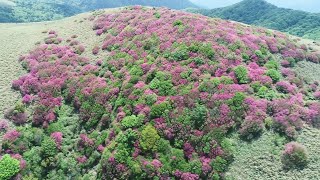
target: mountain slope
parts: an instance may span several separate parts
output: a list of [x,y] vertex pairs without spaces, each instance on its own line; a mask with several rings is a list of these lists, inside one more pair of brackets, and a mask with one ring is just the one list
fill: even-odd
[[[4,161],[0,163],[17,171],[5,174],[6,179],[16,176],[23,179],[174,179],[191,180],[224,178],[225,172],[236,157],[235,167],[241,167],[239,157],[248,158],[248,148],[238,149],[248,141],[254,141],[261,136],[276,147],[273,156],[263,162],[279,160],[285,144],[296,139],[308,148],[311,143],[298,138],[303,126],[317,126],[320,113],[320,105],[318,101],[320,88],[317,82],[306,80],[295,72],[294,68],[301,63],[320,64],[320,52],[281,33],[241,24],[163,8],[146,8],[138,6],[90,13],[54,22],[27,24],[0,24],[1,44],[11,44],[1,48],[1,61],[4,72],[1,77],[1,90],[5,89],[5,97],[1,96],[1,110],[5,108],[4,119],[0,121],[1,157],[11,156],[10,167]],[[280,161],[276,165],[277,172],[261,172],[261,178],[269,179],[270,174],[277,173],[284,177],[293,171],[302,175],[310,172],[309,166],[299,166],[305,170],[284,170]],[[317,143],[311,147],[310,168],[318,167]],[[250,164],[260,164],[260,154],[269,154],[270,148],[263,153],[256,153]],[[281,137],[273,142],[264,134]],[[312,169],[313,174],[316,178],[320,172]],[[254,151],[259,148],[259,144],[253,144]],[[24,75],[19,66],[19,62],[25,70]],[[21,96],[18,100],[12,97],[18,97],[18,91]],[[238,174],[234,172],[233,176],[237,179]],[[13,81],[10,91],[10,80]],[[17,62],[18,54],[22,54]],[[7,69],[5,64],[11,64]]]
[[42,21],[55,20],[81,13],[93,10],[105,8],[112,8],[124,6],[135,5],[154,6],[158,7],[163,6],[175,9],[182,9],[190,7],[197,7],[188,0],[122,0],[82,0],[72,0],[68,1],[64,0],[13,0],[11,1],[7,0],[2,2],[2,4],[0,0],[0,22],[37,22]]
[[273,29],[278,30],[302,37],[314,39],[320,39],[320,14],[317,14],[294,10],[279,8],[263,0],[243,0],[242,2],[235,4],[231,6],[209,10],[191,10],[194,12],[202,14],[208,16],[213,17],[217,17],[241,22],[265,27]]

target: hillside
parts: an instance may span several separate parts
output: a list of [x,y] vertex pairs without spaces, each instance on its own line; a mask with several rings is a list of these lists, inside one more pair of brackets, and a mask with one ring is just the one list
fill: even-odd
[[236,179],[305,178],[309,179],[320,177],[319,144],[320,88],[317,81],[320,76],[320,47],[312,42],[291,38],[282,33],[232,22],[164,8],[149,8],[136,6],[118,9],[101,10],[51,22],[23,24],[0,24],[0,45],[1,62],[0,94],[0,134],[1,138],[0,165],[0,179],[37,179],[177,179],[186,180],[231,178]]
[[27,0],[0,0],[0,23],[27,22],[36,22],[54,20],[60,19],[84,12],[100,9],[107,8],[112,8],[133,5],[139,5],[160,7],[163,6],[175,9],[182,9],[190,7],[197,7],[188,0],[147,0],[96,0],[92,1],[88,0]]
[[241,2],[227,7],[214,9],[210,10],[200,9],[194,9],[190,11],[202,14],[207,16],[214,17],[218,17],[223,19],[227,19],[268,28],[290,33],[290,34],[306,38],[313,39],[320,39],[320,14],[311,13],[289,9],[279,8],[269,3],[264,0],[244,0]]

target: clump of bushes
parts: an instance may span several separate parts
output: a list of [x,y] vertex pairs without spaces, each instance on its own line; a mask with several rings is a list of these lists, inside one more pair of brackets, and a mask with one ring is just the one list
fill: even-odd
[[183,22],[180,20],[176,20],[173,24],[173,26],[179,26],[183,25]]
[[239,83],[240,84],[244,84],[248,83],[248,73],[246,67],[242,66],[237,66],[234,70],[235,75]]
[[159,104],[155,104],[151,106],[151,110],[150,114],[151,118],[156,118],[161,117],[164,113],[172,108],[169,102],[165,101],[166,102],[163,102]]
[[94,46],[93,50],[92,48],[92,53],[93,55],[97,55],[99,53],[100,47],[98,46]]
[[131,115],[132,116],[128,116],[122,119],[121,124],[121,126],[125,129],[132,128],[136,128],[141,126],[143,122],[143,116],[139,116]]
[[280,67],[279,63],[274,60],[271,60],[269,61],[264,65],[267,69],[271,69],[278,70]]
[[15,123],[15,124],[20,125],[26,123],[27,119],[28,119],[28,115],[27,115],[25,107],[22,103],[18,103],[14,108],[9,109],[6,111],[4,116],[8,119]]
[[3,156],[0,161],[0,179],[3,180],[10,179],[17,174],[20,170],[20,161],[9,156],[11,155],[7,154]]
[[160,137],[157,132],[157,131],[153,126],[149,124],[150,125],[145,126],[141,133],[141,138],[140,143],[143,150],[148,151],[155,151],[157,148],[157,144],[160,138]]
[[296,142],[291,142],[287,144],[286,145],[281,157],[281,161],[283,164],[285,168],[302,168],[306,166],[308,162],[308,156],[306,148],[302,145]]
[[266,75],[270,77],[272,79],[273,83],[275,83],[279,81],[281,77],[281,76],[280,72],[274,69],[269,69],[266,73]]
[[199,129],[204,126],[205,120],[207,119],[208,115],[208,111],[206,107],[202,105],[197,105],[191,112],[191,113],[190,117],[193,122],[195,128],[198,129]]
[[171,95],[175,94],[175,92],[173,88],[174,86],[173,84],[170,76],[162,72],[157,72],[155,76],[151,82],[150,81],[150,85],[149,83],[150,89],[157,89],[159,94],[159,95],[164,96]]
[[41,146],[42,155],[45,157],[53,157],[57,152],[57,148],[56,143],[54,139],[50,137],[47,137],[42,141]]
[[256,137],[262,133],[263,127],[263,122],[251,118],[247,118],[242,124],[240,129],[239,132],[242,137],[247,140],[250,140]]

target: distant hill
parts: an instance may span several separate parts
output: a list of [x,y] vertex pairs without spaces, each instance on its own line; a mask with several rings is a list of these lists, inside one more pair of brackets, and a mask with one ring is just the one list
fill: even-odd
[[198,6],[196,6],[188,0],[123,0],[61,0],[0,0],[0,23],[7,22],[37,22],[42,21],[55,20],[74,15],[80,13],[93,10],[105,8],[111,8],[132,5],[154,6],[158,7],[163,6],[175,9],[184,9],[190,7],[194,8]]
[[264,0],[245,0],[241,2],[228,7],[220,8],[210,10],[202,9],[194,9],[190,11],[202,14],[207,16],[214,17],[218,17],[223,19],[227,19],[269,28],[285,32],[302,37],[306,38],[315,39],[320,39],[320,14],[306,12],[302,11],[280,8],[267,2]]

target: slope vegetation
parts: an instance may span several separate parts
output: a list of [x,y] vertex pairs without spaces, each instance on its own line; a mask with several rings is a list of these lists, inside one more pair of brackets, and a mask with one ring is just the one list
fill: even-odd
[[[145,8],[136,6],[110,12],[96,12],[84,16],[79,20],[71,18],[53,26],[53,22],[46,24],[47,31],[35,29],[44,39],[38,42],[32,50],[22,55],[19,60],[26,73],[12,82],[12,88],[21,94],[21,99],[4,113],[5,120],[0,120],[0,129],[3,134],[2,139],[0,167],[7,171],[0,171],[0,178],[8,179],[14,176],[26,179],[164,179],[223,179],[230,163],[236,159],[235,168],[240,160],[234,157],[244,152],[234,148],[239,146],[232,140],[236,135],[243,141],[251,141],[266,133],[278,134],[282,140],[277,149],[289,149],[283,152],[285,157],[293,155],[290,147],[298,147],[303,158],[297,158],[298,163],[285,158],[283,171],[295,165],[299,168],[307,168],[305,153],[305,148],[295,143],[284,144],[299,139],[300,130],[307,126],[319,126],[320,103],[316,100],[320,97],[318,82],[306,81],[295,72],[293,67],[302,62],[318,64],[320,60],[319,52],[300,44],[281,33],[231,22],[163,8]],[[280,153],[275,156],[279,159],[284,155]],[[24,42],[29,48],[33,45]]]
[[207,16],[214,17],[218,17],[231,20],[242,22],[247,24],[251,24],[266,27],[272,29],[279,30],[283,32],[287,32],[291,34],[306,38],[315,39],[320,39],[320,14],[311,13],[295,10],[279,8],[269,3],[264,0],[243,0],[242,2],[235,4],[231,6],[209,10],[190,10],[190,11],[202,14]]
[[132,5],[139,5],[160,7],[163,6],[175,9],[182,9],[190,7],[197,7],[188,0],[147,0],[97,0],[93,1],[83,0],[22,0],[0,0],[0,23],[7,22],[35,22],[44,21],[55,20],[81,13],[98,9],[107,8],[112,8],[125,6]]

